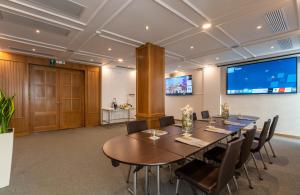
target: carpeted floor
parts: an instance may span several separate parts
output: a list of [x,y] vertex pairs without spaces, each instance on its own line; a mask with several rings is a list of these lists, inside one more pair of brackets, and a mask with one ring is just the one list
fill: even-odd
[[[102,146],[105,141],[114,136],[122,134],[126,134],[125,126],[121,125],[117,125],[109,128],[101,127],[66,130],[52,132],[36,133],[29,136],[15,138],[13,163],[11,181],[11,186],[0,189],[0,195],[87,195],[92,194],[94,195],[129,194],[127,190],[128,185],[125,181],[128,170],[128,166],[122,165],[116,168],[112,167],[110,160],[106,158],[102,152]],[[259,181],[256,174],[252,161],[249,162],[249,168],[250,176],[253,182],[254,190],[250,190],[243,172],[238,181],[240,188],[239,194],[280,195],[300,195],[300,141],[281,137],[276,137],[272,143],[278,156],[274,161],[273,165],[268,165],[268,171],[262,170],[264,181]],[[161,190],[162,194],[175,194],[175,184],[168,183],[168,169],[162,169],[161,173],[162,177],[162,183]],[[180,186],[180,194],[186,195],[192,193],[189,186],[183,181]],[[143,174],[143,170],[139,176],[139,194],[143,194],[144,185]],[[155,194],[155,175],[150,177],[151,194]],[[261,162],[259,162],[260,169],[262,167]],[[235,190],[234,195],[239,193]],[[233,191],[234,186],[231,184]],[[227,194],[225,190],[223,194]]]

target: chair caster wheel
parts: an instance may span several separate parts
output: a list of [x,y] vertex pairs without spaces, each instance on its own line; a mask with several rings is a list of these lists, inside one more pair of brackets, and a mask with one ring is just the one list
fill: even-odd
[[253,186],[249,186],[250,189],[254,189]]
[[260,178],[258,179],[262,181],[264,179],[262,177],[258,177]]

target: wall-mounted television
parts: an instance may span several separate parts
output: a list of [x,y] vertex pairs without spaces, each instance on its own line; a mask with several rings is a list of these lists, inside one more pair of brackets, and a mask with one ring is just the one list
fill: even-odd
[[293,57],[289,58],[279,59],[273,60],[260,62],[242,65],[234,66],[227,67],[227,84],[226,91],[227,95],[252,94],[278,94],[297,93],[297,57]]
[[165,83],[166,95],[173,96],[177,96],[192,95],[193,90],[192,81],[192,75],[188,75],[186,76],[182,76],[166,78]]

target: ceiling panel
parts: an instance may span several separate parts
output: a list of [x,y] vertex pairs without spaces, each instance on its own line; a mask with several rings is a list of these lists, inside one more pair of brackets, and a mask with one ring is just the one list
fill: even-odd
[[70,58],[73,60],[84,63],[89,63],[99,65],[101,65],[99,64],[103,65],[107,64],[111,62],[111,60],[95,56],[91,56],[83,54],[77,53],[73,54],[72,54]]
[[[212,20],[223,16],[228,15],[233,12],[240,10],[241,8],[245,9],[249,4],[255,5],[253,4],[261,4],[264,2],[271,1],[269,0],[183,0],[193,5],[199,10],[202,12]],[[275,1],[279,1],[281,0],[277,0]]]
[[214,65],[223,63],[236,61],[238,60],[242,60],[243,58],[241,56],[230,50],[223,52],[198,58],[192,59],[195,61],[199,62],[199,64],[204,65]]
[[[300,49],[300,43],[299,36],[295,36],[291,37],[273,40],[257,44],[248,46],[246,48],[248,49],[254,54],[258,57],[262,56],[269,55],[282,52],[287,52],[285,51]],[[292,44],[292,46],[291,48],[287,48],[285,44],[286,44],[286,41],[289,42],[288,40],[290,40]]]
[[[157,3],[153,1],[149,0],[138,0],[134,1],[111,22],[106,26],[105,25],[104,29],[136,40],[142,42],[156,42],[178,33],[193,26]],[[149,30],[145,30],[147,25],[149,26]]]
[[[100,54],[105,56],[109,56],[115,58],[122,58],[125,60],[130,57],[135,53],[135,47],[122,43],[116,41],[101,37],[97,35],[96,35],[86,42],[80,50],[82,51],[91,52],[96,54]],[[111,51],[109,51],[109,48],[111,48]]]
[[[265,14],[269,11],[273,10],[269,10],[261,12],[257,13],[254,13],[250,15],[240,17],[227,23],[222,24],[221,27],[223,29],[238,41],[238,42],[243,43],[268,37],[276,35],[276,33],[273,33],[270,26],[266,23],[265,18]],[[298,28],[296,7],[294,5],[293,1],[286,1],[282,9],[286,18],[288,29],[289,32]],[[261,29],[257,29],[258,26],[261,26]]]
[[166,46],[166,49],[181,55],[185,56],[192,56],[197,54],[200,55],[207,52],[217,49],[221,49],[226,47],[207,34],[205,33],[198,33],[197,35],[191,36],[187,38]]

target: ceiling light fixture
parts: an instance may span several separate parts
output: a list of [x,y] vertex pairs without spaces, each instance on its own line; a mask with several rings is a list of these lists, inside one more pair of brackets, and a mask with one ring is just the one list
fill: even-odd
[[272,49],[274,49],[274,46],[269,47]]
[[262,27],[263,26],[259,25],[256,27],[258,30],[262,28]]
[[92,62],[95,60],[91,59],[89,60]]
[[36,29],[36,33],[39,34],[40,32],[40,30],[38,29]]
[[202,25],[202,27],[203,29],[207,29],[211,28],[212,24],[210,23],[206,23]]
[[108,48],[108,51],[112,51],[112,48]]
[[120,59],[119,57],[118,62],[120,62],[120,63],[124,61],[121,57]]
[[37,50],[34,48],[32,48],[32,51],[35,52]]
[[193,50],[194,48],[194,46],[190,46],[190,49]]
[[219,57],[216,57],[216,60],[219,60]]
[[147,30],[149,30],[150,28],[147,24],[145,28]]

